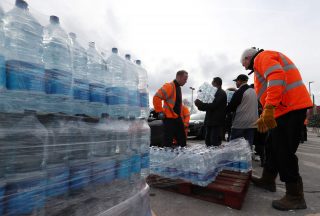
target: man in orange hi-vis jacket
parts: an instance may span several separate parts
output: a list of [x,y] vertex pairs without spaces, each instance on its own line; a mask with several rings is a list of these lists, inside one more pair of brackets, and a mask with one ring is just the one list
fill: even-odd
[[300,132],[306,116],[307,108],[312,107],[312,102],[305,86],[303,82],[299,71],[292,61],[288,57],[278,51],[260,50],[254,47],[245,50],[241,57],[241,63],[246,70],[252,70],[249,74],[254,73],[254,86],[258,97],[263,107],[263,111],[256,123],[258,127],[259,132],[265,132],[270,131],[268,143],[266,163],[261,178],[252,177],[252,182],[257,186],[275,192],[276,188],[275,180],[278,173],[281,181],[285,182],[286,186],[286,195],[279,200],[273,200],[272,205],[275,209],[282,210],[304,209],[307,207],[304,198],[302,178],[299,173],[298,159],[295,153],[299,145],[301,133]]
[[186,146],[186,138],[184,129],[184,125],[181,117],[182,107],[182,96],[181,87],[187,82],[188,76],[188,72],[181,70],[176,73],[176,79],[169,83],[165,83],[156,93],[153,98],[153,103],[155,111],[158,113],[159,118],[163,120],[164,130],[164,138],[163,145],[167,147],[172,147],[173,138],[175,137],[177,140],[177,145],[182,146]]

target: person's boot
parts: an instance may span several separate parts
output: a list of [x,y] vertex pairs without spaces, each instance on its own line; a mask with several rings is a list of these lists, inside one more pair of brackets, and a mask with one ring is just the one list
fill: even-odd
[[275,181],[277,174],[275,174],[268,172],[264,167],[263,171],[262,176],[263,177],[259,178],[252,176],[251,179],[252,183],[256,186],[267,190],[271,192],[276,192],[276,185]]
[[282,198],[279,200],[274,200],[272,203],[273,208],[284,211],[300,209],[306,209],[307,207],[304,197],[302,179],[300,178],[297,183],[286,183],[286,195]]

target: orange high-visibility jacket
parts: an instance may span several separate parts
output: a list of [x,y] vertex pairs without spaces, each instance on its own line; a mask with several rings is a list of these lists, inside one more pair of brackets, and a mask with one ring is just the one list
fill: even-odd
[[184,105],[182,105],[182,108],[181,117],[183,121],[186,134],[187,136],[188,130],[190,117],[190,113],[188,107]]
[[[153,98],[153,101],[154,109],[157,113],[162,112],[165,114],[166,118],[178,118],[178,116],[174,111],[173,109],[176,101],[176,88],[174,82],[175,81],[173,81],[169,83],[165,83],[156,93]],[[182,110],[182,103],[181,105],[181,112]],[[162,101],[164,102],[162,107]]]
[[312,102],[307,90],[303,82],[299,71],[290,59],[282,53],[274,51],[263,51],[258,54],[254,60],[254,84],[257,95],[263,107],[267,104],[270,104],[276,107],[275,112],[275,118],[285,114],[291,111],[312,107]]

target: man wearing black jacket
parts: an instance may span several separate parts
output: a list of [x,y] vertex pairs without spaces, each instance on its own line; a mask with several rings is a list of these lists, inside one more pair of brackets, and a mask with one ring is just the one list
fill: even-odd
[[230,102],[227,107],[227,113],[231,112],[235,113],[233,119],[231,131],[231,140],[242,137],[244,137],[249,143],[251,147],[253,144],[254,134],[256,127],[255,123],[258,119],[258,102],[256,94],[254,90],[247,84],[248,78],[245,74],[241,74],[234,80],[238,89],[234,94]]
[[222,84],[222,79],[219,77],[215,77],[212,82],[212,85],[217,88],[217,92],[216,92],[214,100],[210,103],[203,103],[203,102],[199,100],[195,100],[195,104],[201,112],[202,111],[206,111],[206,114],[204,123],[206,127],[206,135],[205,142],[207,146],[216,146],[220,145],[222,141],[223,131],[224,126],[225,122],[226,111],[227,97],[225,91],[221,88]]

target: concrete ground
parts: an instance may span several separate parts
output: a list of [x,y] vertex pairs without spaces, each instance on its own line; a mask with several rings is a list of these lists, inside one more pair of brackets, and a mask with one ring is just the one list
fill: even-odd
[[[317,137],[316,134],[309,132],[308,137],[308,141],[300,145],[297,154],[299,158],[300,172],[304,182],[304,192],[308,208],[304,210],[292,211],[285,212],[276,210],[271,207],[272,200],[280,198],[285,194],[285,185],[277,179],[277,192],[273,193],[257,188],[251,184],[250,185],[241,210],[232,209],[226,206],[195,199],[187,196],[161,190],[162,189],[151,188],[150,195],[151,207],[157,216],[203,216],[224,215],[228,216],[237,215],[245,216],[284,215],[311,215],[315,214],[318,216],[320,213],[320,137]],[[259,162],[253,162],[253,175],[261,175],[262,169]],[[199,143],[204,143],[202,140],[188,140],[188,144]]]

